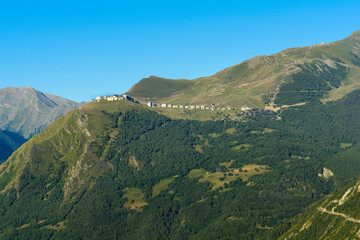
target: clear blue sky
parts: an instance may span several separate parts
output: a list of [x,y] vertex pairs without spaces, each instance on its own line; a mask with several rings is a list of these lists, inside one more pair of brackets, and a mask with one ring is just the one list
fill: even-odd
[[343,39],[356,30],[360,30],[360,0],[282,1],[200,0],[168,0],[164,1],[108,0],[97,1],[89,0],[51,0],[38,1],[0,0],[0,88],[7,86],[31,86],[39,90],[68,98],[76,101],[89,100],[95,96],[110,93],[123,93],[142,78],[152,75],[168,78],[194,78],[211,75],[225,68],[255,56],[274,53],[290,47],[304,46]]

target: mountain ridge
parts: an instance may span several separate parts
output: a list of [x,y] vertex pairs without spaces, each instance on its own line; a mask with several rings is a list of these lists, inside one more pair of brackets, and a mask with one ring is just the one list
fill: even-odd
[[[132,87],[127,93],[143,101],[163,102],[177,104],[205,104],[218,103],[222,105],[235,107],[248,106],[261,108],[295,104],[317,100],[326,101],[339,99],[353,90],[360,88],[359,79],[360,71],[359,67],[360,31],[356,31],[346,38],[342,40],[329,43],[323,43],[305,47],[292,48],[270,55],[262,55],[246,60],[239,64],[227,68],[211,76],[198,78],[193,80],[171,80],[152,76],[143,79]],[[323,87],[315,86],[307,74],[315,74],[320,71],[327,71],[331,75],[336,72],[340,74],[335,81],[339,83],[335,85],[323,79],[315,79]],[[301,81],[308,87],[301,87],[292,84]],[[159,83],[152,81],[155,77],[163,80]],[[159,96],[158,92],[166,92],[163,97]],[[146,84],[147,89],[146,94],[143,90]],[[294,100],[287,101],[287,97]]]

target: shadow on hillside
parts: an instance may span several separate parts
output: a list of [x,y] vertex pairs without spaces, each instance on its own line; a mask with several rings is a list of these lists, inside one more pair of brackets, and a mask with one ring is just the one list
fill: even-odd
[[19,134],[15,132],[5,131],[0,130],[0,163],[4,162],[5,161],[10,157],[12,153],[18,149],[21,145],[25,143],[28,139],[26,139]]

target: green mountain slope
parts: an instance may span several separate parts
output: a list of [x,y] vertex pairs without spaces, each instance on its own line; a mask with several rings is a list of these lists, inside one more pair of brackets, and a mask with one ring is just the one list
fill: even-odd
[[288,232],[285,233],[280,239],[360,239],[360,219],[359,198],[360,194],[359,191],[360,181],[356,180],[322,200],[313,206],[304,214],[298,216],[293,221],[293,225]]
[[343,40],[326,44],[319,44],[314,46],[288,49],[273,55],[256,57],[226,69],[212,76],[200,78],[193,80],[174,80],[151,77],[142,80],[131,88],[127,94],[134,96],[143,101],[150,101],[180,104],[204,104],[208,105],[215,103],[225,106],[239,107],[244,106],[249,106],[262,108],[296,104],[305,102],[338,100],[353,90],[360,88],[360,30]]
[[[264,113],[251,116],[241,122],[173,120],[149,110],[141,105],[125,101],[89,103],[61,117],[43,131],[21,146],[0,168],[0,239],[197,239],[221,239],[225,238],[256,239],[266,237],[274,229],[291,219],[312,204],[344,184],[350,174],[346,164],[336,166],[338,154],[345,154],[360,143],[360,124],[357,120],[360,116],[360,91],[355,91],[342,100],[325,104],[312,104],[289,109],[281,113],[282,120],[275,120]],[[359,158],[354,157],[347,161],[355,163],[351,170],[353,177],[360,173]],[[327,179],[320,175],[325,167],[333,171],[334,176]]]
[[173,80],[161,78],[153,76],[148,77],[150,78],[143,79],[138,83],[134,85],[130,91],[129,91],[132,95],[139,96],[146,98],[157,98],[159,99],[169,97],[173,95],[191,88],[193,86],[194,82],[186,80]]

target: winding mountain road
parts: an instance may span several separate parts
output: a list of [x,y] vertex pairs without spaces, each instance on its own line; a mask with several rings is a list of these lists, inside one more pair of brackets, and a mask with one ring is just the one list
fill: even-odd
[[329,211],[324,208],[320,207],[316,208],[320,211],[328,214],[340,216],[344,218],[348,221],[350,221],[356,223],[360,223],[360,220],[356,219],[353,218],[347,215],[340,213],[332,211]]

